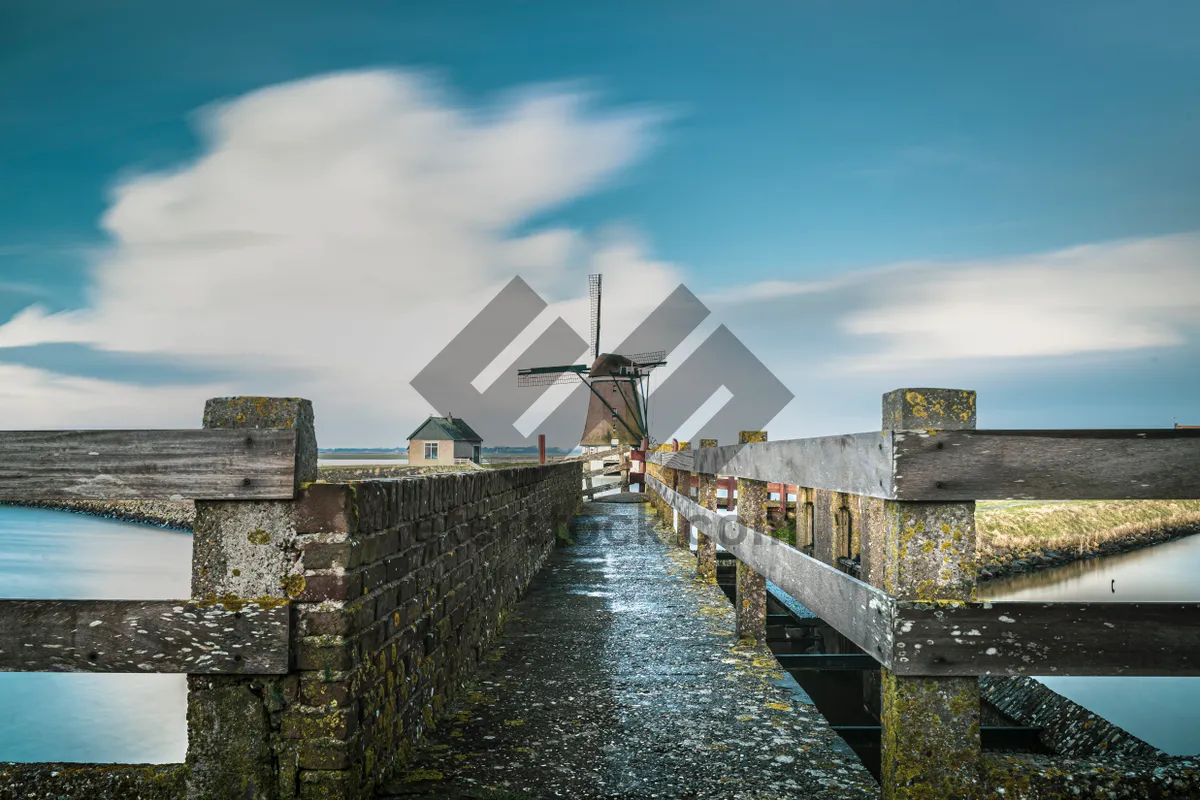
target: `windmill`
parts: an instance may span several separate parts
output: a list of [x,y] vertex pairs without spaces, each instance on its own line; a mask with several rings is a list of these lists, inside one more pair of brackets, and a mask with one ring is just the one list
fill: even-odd
[[602,275],[589,275],[590,327],[590,345],[591,365],[583,364],[537,367],[518,370],[518,386],[547,386],[579,382],[588,387],[590,394],[589,407],[580,444],[584,446],[639,445],[643,438],[648,438],[648,374],[656,367],[664,365],[665,351],[633,354],[600,353]]

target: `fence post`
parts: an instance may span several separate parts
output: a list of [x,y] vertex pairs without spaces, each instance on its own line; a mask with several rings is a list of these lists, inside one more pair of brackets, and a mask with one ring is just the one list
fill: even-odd
[[[748,638],[763,643],[766,638],[766,593],[765,578],[739,559],[736,563],[736,634],[739,640]],[[767,483],[762,481],[737,478],[737,516],[740,524],[760,532],[765,532],[767,519]],[[739,444],[746,444],[767,441],[767,433],[763,431],[740,431]]]
[[539,465],[546,465],[546,441],[545,434],[538,434],[537,443]]
[[[671,472],[672,489],[685,497],[690,499],[690,488],[691,472],[674,469]],[[681,512],[678,517],[676,532],[676,544],[680,547],[690,550],[691,532],[691,522]],[[680,443],[673,439],[673,444],[676,452],[688,452],[692,449],[689,442]]]
[[[716,582],[716,547],[714,539],[700,527],[697,531],[697,578],[704,581]],[[701,506],[715,513],[717,509],[717,489],[718,477],[714,474],[696,473],[698,480],[698,501]],[[698,448],[717,447],[717,439],[700,439]]]
[[[885,669],[881,671],[881,708],[882,742],[881,782],[884,798],[899,800],[933,797],[980,798],[980,701],[977,677],[900,677]],[[976,580],[974,502],[939,503],[885,501],[882,524],[881,570],[871,569],[873,579],[881,581],[881,588],[898,599],[943,604],[974,600]],[[974,391],[939,389],[899,389],[883,396],[883,429],[928,431],[976,428],[976,396]]]
[[[296,788],[285,784],[297,771],[279,737],[283,705],[297,694],[294,680],[284,676],[188,675],[188,705],[187,800],[275,800],[294,796]],[[197,501],[193,541],[192,597],[226,604],[247,600],[290,602],[305,588],[293,521],[294,500],[277,501]],[[248,440],[258,428],[284,428],[296,431],[296,488],[317,478],[317,447],[311,403],[307,400],[288,398],[239,397],[210,399],[204,408],[204,429],[246,429]]]

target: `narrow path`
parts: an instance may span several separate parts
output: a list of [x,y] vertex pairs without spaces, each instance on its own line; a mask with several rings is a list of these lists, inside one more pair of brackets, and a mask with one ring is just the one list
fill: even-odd
[[379,798],[745,798],[867,798],[879,795],[872,777],[766,649],[737,645],[732,607],[716,585],[695,582],[692,556],[663,542],[653,528],[654,519],[641,504],[588,503],[572,526],[573,545],[557,548],[508,623],[498,649],[440,727],[417,753],[410,774],[379,792]]

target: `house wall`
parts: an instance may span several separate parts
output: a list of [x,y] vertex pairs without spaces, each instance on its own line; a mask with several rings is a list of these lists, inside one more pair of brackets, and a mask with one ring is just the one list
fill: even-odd
[[454,458],[464,458],[468,459],[472,458],[474,449],[474,443],[466,441],[454,441]]
[[424,445],[426,440],[409,440],[408,464],[414,466],[437,465],[453,465],[455,454],[454,442],[450,440],[438,440],[438,459],[424,459]]

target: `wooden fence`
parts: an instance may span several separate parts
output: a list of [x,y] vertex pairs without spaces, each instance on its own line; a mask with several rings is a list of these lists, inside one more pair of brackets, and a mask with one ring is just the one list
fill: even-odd
[[279,540],[289,534],[281,501],[292,501],[303,483],[316,480],[316,444],[311,406],[306,399],[228,398],[207,401],[203,429],[122,431],[0,431],[0,501],[196,499],[198,522],[194,536],[191,598],[175,600],[0,600],[0,671],[183,673],[189,674],[188,798],[230,797],[260,798],[275,778],[245,769],[247,748],[270,746],[265,728],[248,723],[247,706],[229,700],[262,684],[263,676],[283,676],[289,672],[290,601],[296,596],[295,564],[279,558]]
[[[655,501],[698,529],[701,552],[714,541],[737,558],[738,635],[761,638],[766,626],[763,579],[771,581],[873,657],[881,667],[882,783],[885,797],[976,797],[981,795],[979,675],[1200,675],[1200,603],[1056,603],[976,602],[974,502],[979,499],[1200,499],[1200,430],[975,430],[975,392],[937,389],[905,389],[883,396],[883,431],[768,443],[764,432],[744,432],[741,444],[719,447],[709,440],[693,451],[652,453],[649,485]],[[798,542],[812,544],[813,557],[767,534],[765,500],[768,481],[797,485]],[[717,514],[715,485],[718,475],[737,477],[737,516]],[[691,472],[700,476],[699,502],[690,498]],[[846,572],[847,556],[859,562],[861,580]],[[699,552],[697,572],[712,571],[706,556]]]

